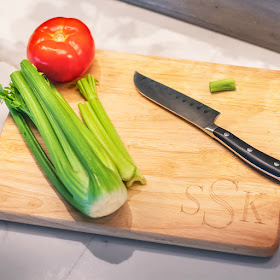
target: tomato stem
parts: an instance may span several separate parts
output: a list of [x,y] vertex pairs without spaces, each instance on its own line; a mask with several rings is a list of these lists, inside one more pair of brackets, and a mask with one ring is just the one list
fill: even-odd
[[59,31],[60,32],[55,33],[53,37],[54,40],[58,42],[64,42],[66,39],[66,37],[63,32]]

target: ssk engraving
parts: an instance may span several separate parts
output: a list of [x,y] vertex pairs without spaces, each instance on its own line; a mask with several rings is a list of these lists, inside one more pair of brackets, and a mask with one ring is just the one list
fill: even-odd
[[254,203],[257,199],[261,198],[264,194],[262,193],[260,193],[258,197],[251,201],[250,202],[250,198],[251,192],[248,192],[247,190],[246,194],[244,208],[243,212],[243,216],[241,220],[240,221],[244,222],[248,222],[247,218],[249,206],[251,208],[254,215],[256,219],[255,223],[262,224],[264,224],[261,219],[256,207]]
[[[209,191],[211,199],[217,203],[218,204],[222,206],[229,212],[229,217],[230,215],[229,221],[223,226],[218,226],[212,225],[206,221],[206,212],[204,211],[203,219],[202,223],[214,228],[225,228],[231,224],[233,222],[234,218],[234,210],[229,203],[228,203],[217,195],[215,194],[214,189],[215,185],[220,181],[218,180],[211,185],[210,190],[211,191]],[[230,182],[235,185],[233,186],[236,188],[236,192],[238,189],[238,185],[231,181]]]
[[[192,216],[200,213],[201,219],[200,225],[202,225],[217,229],[222,229],[231,225],[234,221],[249,222],[253,222],[259,224],[264,224],[258,211],[256,201],[261,200],[265,193],[257,193],[257,195],[249,191],[241,191],[245,194],[244,207],[240,206],[240,202],[235,198],[239,197],[237,195],[232,202],[224,199],[231,196],[231,192],[235,193],[239,191],[237,183],[230,180],[217,180],[208,188],[198,185],[191,185],[186,188],[185,192],[185,196],[190,203],[181,205],[181,213]],[[251,210],[255,218],[255,222],[249,214]],[[242,215],[241,219],[235,218],[236,213],[241,216]],[[215,204],[224,210],[216,210]],[[236,205],[236,210],[232,205]],[[205,195],[207,192],[209,196]]]
[[202,193],[203,191],[203,186],[188,186],[185,192],[185,194],[187,198],[195,203],[197,207],[195,211],[191,213],[185,211],[184,209],[184,205],[182,203],[181,208],[181,212],[182,212],[189,215],[193,215],[199,212],[200,208],[200,204],[198,200],[199,199],[197,199],[191,195],[190,196],[189,189],[193,187],[197,187],[201,189]]
[[201,186],[188,186],[186,189],[185,194],[187,198],[195,203],[197,207],[195,211],[194,209],[194,212],[190,213],[185,211],[184,208],[184,204],[181,205],[181,212],[182,212],[189,215],[193,215],[197,213],[200,209],[200,204],[198,200],[199,199],[197,199],[191,195],[190,196],[189,189],[189,188],[196,187],[200,188],[203,193],[203,187]]

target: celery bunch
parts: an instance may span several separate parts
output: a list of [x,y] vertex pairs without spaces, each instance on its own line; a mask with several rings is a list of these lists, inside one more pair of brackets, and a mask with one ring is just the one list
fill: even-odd
[[[0,98],[5,101],[15,122],[42,169],[59,192],[75,207],[85,214],[91,217],[100,217],[108,215],[120,208],[127,198],[127,191],[124,182],[129,186],[134,181],[146,182],[129,156],[117,134],[112,137],[111,133],[113,127],[99,101],[98,108],[103,110],[98,112],[90,107],[87,102],[96,103],[91,100],[87,101],[85,105],[80,104],[81,112],[86,124],[82,122],[53,85],[44,78],[28,60],[22,60],[21,65],[21,70],[13,72],[10,77],[12,81],[9,88],[0,88]],[[31,119],[40,133],[47,149],[50,158],[46,155],[27,124],[26,117]],[[96,86],[91,84],[89,92]],[[88,77],[92,84],[95,80]]]

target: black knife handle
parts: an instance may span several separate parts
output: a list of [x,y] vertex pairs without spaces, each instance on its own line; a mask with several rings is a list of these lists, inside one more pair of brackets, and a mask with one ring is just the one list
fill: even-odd
[[280,178],[280,161],[254,148],[243,141],[231,133],[220,127],[214,129],[213,133],[222,143],[247,162],[263,172],[279,180]]

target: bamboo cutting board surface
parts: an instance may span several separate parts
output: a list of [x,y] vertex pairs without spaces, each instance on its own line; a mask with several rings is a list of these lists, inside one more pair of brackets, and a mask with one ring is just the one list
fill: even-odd
[[[135,70],[205,103],[221,112],[217,124],[232,132],[251,145],[280,160],[280,71],[258,69],[200,62],[152,57],[103,51],[98,51],[92,67],[88,70],[99,80],[98,93],[101,101],[132,157],[147,180],[147,185],[135,185],[128,190],[128,199],[125,205],[115,213],[101,219],[91,219],[78,212],[59,195],[41,171],[20,134],[11,117],[9,116],[0,135],[0,219],[31,224],[170,244],[259,256],[272,256],[279,247],[280,184],[252,168],[216,141],[197,128],[146,99],[137,92],[133,83],[133,75]],[[212,94],[208,90],[209,81],[217,80],[232,77],[236,80],[237,91]],[[77,103],[83,100],[72,82],[56,86],[77,113]]]

